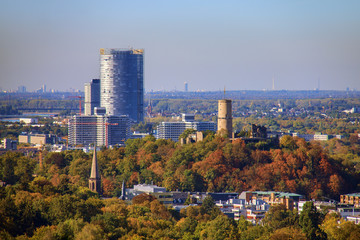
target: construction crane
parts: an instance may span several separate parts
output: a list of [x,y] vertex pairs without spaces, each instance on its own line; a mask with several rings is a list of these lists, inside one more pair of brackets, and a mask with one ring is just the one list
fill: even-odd
[[79,100],[79,116],[81,116],[81,111],[82,113],[81,108],[81,100],[84,98],[81,96],[69,96],[69,98],[78,98]]
[[75,125],[104,125],[105,127],[105,143],[107,149],[108,147],[108,126],[111,125],[118,125],[118,123],[110,123],[104,122],[106,123],[72,123]]

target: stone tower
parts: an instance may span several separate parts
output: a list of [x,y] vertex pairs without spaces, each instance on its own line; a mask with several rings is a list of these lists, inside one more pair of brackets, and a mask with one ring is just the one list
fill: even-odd
[[222,130],[228,131],[227,132],[229,137],[231,138],[232,136],[233,131],[232,124],[232,101],[228,99],[223,99],[218,101],[218,132],[222,132]]
[[99,172],[97,161],[96,151],[96,147],[94,147],[94,150],[92,162],[91,172],[89,180],[89,188],[90,190],[98,193],[101,194],[101,178]]

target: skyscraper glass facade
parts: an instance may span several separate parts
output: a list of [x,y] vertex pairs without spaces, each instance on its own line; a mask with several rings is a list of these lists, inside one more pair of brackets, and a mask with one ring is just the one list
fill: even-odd
[[100,105],[106,108],[107,115],[113,115],[117,116],[124,115],[128,115],[131,120],[138,122],[143,121],[143,98],[144,93],[143,88],[143,57],[144,53],[143,49],[100,49],[100,80],[101,84],[100,95]]

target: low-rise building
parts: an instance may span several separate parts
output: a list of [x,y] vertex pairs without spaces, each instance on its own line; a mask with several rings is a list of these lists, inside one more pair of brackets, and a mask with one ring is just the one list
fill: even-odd
[[354,205],[356,207],[360,207],[360,193],[352,193],[350,194],[346,194],[340,195],[340,203],[345,204]]
[[282,192],[270,191],[245,191],[240,194],[239,198],[244,199],[246,199],[246,201],[257,200],[259,199],[264,201],[271,205],[282,204],[284,204],[287,208],[288,209],[292,209],[297,206],[297,203],[302,199],[304,199],[304,196],[299,194],[293,193]]
[[16,150],[17,148],[17,141],[11,140],[13,139],[6,138],[1,142],[3,142],[2,145],[5,150]]
[[219,207],[222,212],[230,217],[234,217],[234,220],[239,220],[242,215],[246,219],[254,224],[258,224],[265,216],[266,212],[270,209],[270,204],[263,200],[259,199],[251,199],[248,201],[242,198],[237,199],[230,199],[226,201],[221,201],[221,200],[216,202],[216,206]]
[[205,131],[209,130],[215,132],[217,127],[216,123],[214,122],[198,122],[194,120],[194,114],[182,114],[182,121],[180,122],[161,122],[157,127],[157,131],[156,138],[159,139],[170,139],[176,142],[179,140],[179,136],[187,129],[193,129],[196,131]]
[[19,122],[22,123],[28,124],[28,125],[32,124],[36,124],[38,123],[38,119],[36,118],[19,118]]
[[360,224],[360,215],[356,215],[354,216],[349,216],[347,217],[347,221],[348,221],[352,222],[356,224]]
[[18,138],[19,143],[25,143],[37,145],[54,144],[55,144],[58,142],[58,138],[56,135],[50,134],[20,134]]

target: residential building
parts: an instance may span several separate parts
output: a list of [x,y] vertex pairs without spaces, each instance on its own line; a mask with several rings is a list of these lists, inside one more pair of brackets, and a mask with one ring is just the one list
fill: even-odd
[[176,142],[179,140],[179,136],[187,129],[193,129],[197,131],[204,131],[208,130],[212,131],[216,131],[216,123],[212,122],[200,122],[194,121],[194,115],[192,114],[182,114],[182,121],[180,122],[161,122],[157,127],[157,131],[156,138],[159,139],[170,139]]
[[118,116],[121,115],[128,115],[131,120],[136,122],[140,122],[144,120],[143,111],[144,88],[143,85],[143,63],[144,49],[102,49],[100,51],[100,106],[106,108],[106,114]]
[[345,204],[354,205],[356,207],[360,207],[360,193],[352,193],[350,194],[346,194],[340,195],[340,203]]
[[100,79],[94,79],[89,83],[85,83],[85,89],[84,114],[87,115],[94,115],[94,108],[96,107],[100,107]]
[[284,204],[287,208],[288,209],[293,209],[301,199],[304,199],[304,196],[299,194],[293,193],[282,192],[270,191],[245,191],[240,194],[239,198],[244,199],[246,199],[246,201],[256,200],[258,199],[263,200],[269,204],[272,205],[280,204]]
[[243,217],[254,224],[258,224],[265,216],[266,212],[270,209],[270,205],[266,201],[259,199],[252,199],[248,200],[241,198],[237,199],[230,199],[226,201],[221,201],[221,200],[216,202],[216,206],[218,206],[222,212],[230,217],[234,218],[234,220],[239,220],[241,216],[245,216]]

